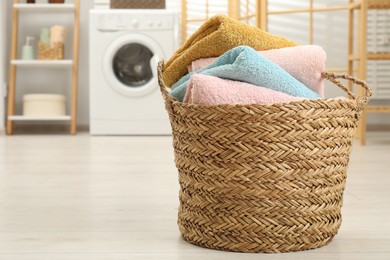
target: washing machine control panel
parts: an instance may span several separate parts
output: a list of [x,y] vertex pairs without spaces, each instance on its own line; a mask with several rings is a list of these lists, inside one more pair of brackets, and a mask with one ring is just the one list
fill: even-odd
[[172,15],[154,15],[146,14],[142,15],[114,13],[109,13],[105,14],[100,14],[98,18],[97,29],[104,30],[162,30],[171,29],[173,25],[173,20]]

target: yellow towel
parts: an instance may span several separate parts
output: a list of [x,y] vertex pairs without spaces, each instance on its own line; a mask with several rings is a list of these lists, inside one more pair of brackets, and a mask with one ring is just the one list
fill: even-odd
[[287,39],[273,35],[260,29],[230,18],[224,15],[216,15],[204,23],[174,54],[165,64],[163,74],[163,79],[167,86],[171,86],[184,75],[188,72],[186,67],[193,61],[201,58],[214,57],[221,55],[230,49],[240,45],[247,45],[257,50],[265,50],[296,46],[297,44]]

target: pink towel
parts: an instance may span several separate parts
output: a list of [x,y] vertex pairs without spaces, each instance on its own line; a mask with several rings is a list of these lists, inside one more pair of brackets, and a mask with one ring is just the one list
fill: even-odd
[[[321,74],[325,68],[326,54],[321,47],[314,45],[303,45],[301,46],[297,46],[278,49],[274,49],[265,51],[259,51],[260,55],[279,65],[282,68],[306,86],[319,94],[323,97],[324,95],[324,82]],[[194,61],[188,67],[189,72],[198,70],[214,62],[216,58],[207,58]]]
[[190,79],[184,99],[184,102],[189,103],[205,105],[232,104],[269,104],[303,100],[305,98],[296,97],[266,88],[257,86],[243,82],[223,79],[217,77],[199,74],[194,74]]

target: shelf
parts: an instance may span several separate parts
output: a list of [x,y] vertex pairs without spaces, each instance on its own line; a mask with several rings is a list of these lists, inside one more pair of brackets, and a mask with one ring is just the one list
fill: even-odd
[[72,67],[74,61],[70,60],[11,60],[11,64],[14,65],[21,67],[26,67],[45,68],[63,68]]
[[[367,59],[370,60],[390,60],[390,53],[386,52],[380,53],[376,53],[368,52],[367,55]],[[355,61],[359,61],[361,58],[359,56],[355,55],[351,55],[348,57],[349,61],[353,60]]]
[[390,7],[390,2],[386,0],[368,0],[368,8],[371,9],[389,9]]
[[371,52],[367,53],[367,59],[372,60],[389,60],[390,58],[390,53],[369,53]]
[[367,112],[372,113],[389,113],[390,111],[390,106],[368,106],[367,108]]
[[71,116],[66,115],[64,116],[32,116],[14,115],[10,115],[12,116],[8,116],[8,120],[15,121],[69,121],[71,120]]
[[362,6],[362,1],[367,1],[367,8],[372,10],[385,9],[390,9],[390,2],[386,0],[361,0],[349,6],[354,9],[363,7]]
[[63,12],[74,12],[75,8],[75,5],[71,3],[57,4],[27,4],[19,3],[13,5],[14,8],[20,11],[29,12],[56,12],[54,13]]

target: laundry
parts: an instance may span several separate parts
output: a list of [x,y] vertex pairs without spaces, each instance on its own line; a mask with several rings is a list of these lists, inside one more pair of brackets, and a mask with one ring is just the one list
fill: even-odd
[[252,48],[247,46],[239,46],[230,50],[215,60],[215,62],[198,71],[189,73],[172,86],[171,95],[180,101],[183,101],[189,80],[192,75],[197,74],[209,75],[229,79],[241,81],[268,88],[277,91],[283,92],[290,95],[298,97],[313,98],[320,97],[319,94],[308,88],[285,71],[282,68],[263,57]]
[[218,78],[219,77],[210,76],[199,74],[195,74],[190,79],[184,100],[185,103],[188,103],[204,105],[235,104],[269,104],[303,100],[305,98],[296,97],[277,91],[243,82]]
[[[259,54],[280,66],[282,68],[291,75],[306,86],[319,94],[323,97],[324,95],[324,81],[321,74],[325,69],[326,55],[325,51],[320,46],[312,45],[303,45],[297,46],[263,51],[259,51]],[[212,63],[217,59],[215,58],[204,58],[192,62],[188,67],[188,71],[190,72],[199,70]]]
[[216,57],[221,55],[231,49],[240,45],[247,45],[257,50],[265,50],[281,48],[285,47],[296,46],[297,44],[285,38],[273,35],[260,29],[243,23],[223,15],[218,15],[211,18],[200,27],[175,53],[166,63],[163,72],[163,77],[164,81],[168,87],[172,86],[174,83],[187,73],[187,67],[193,61],[201,58]]

